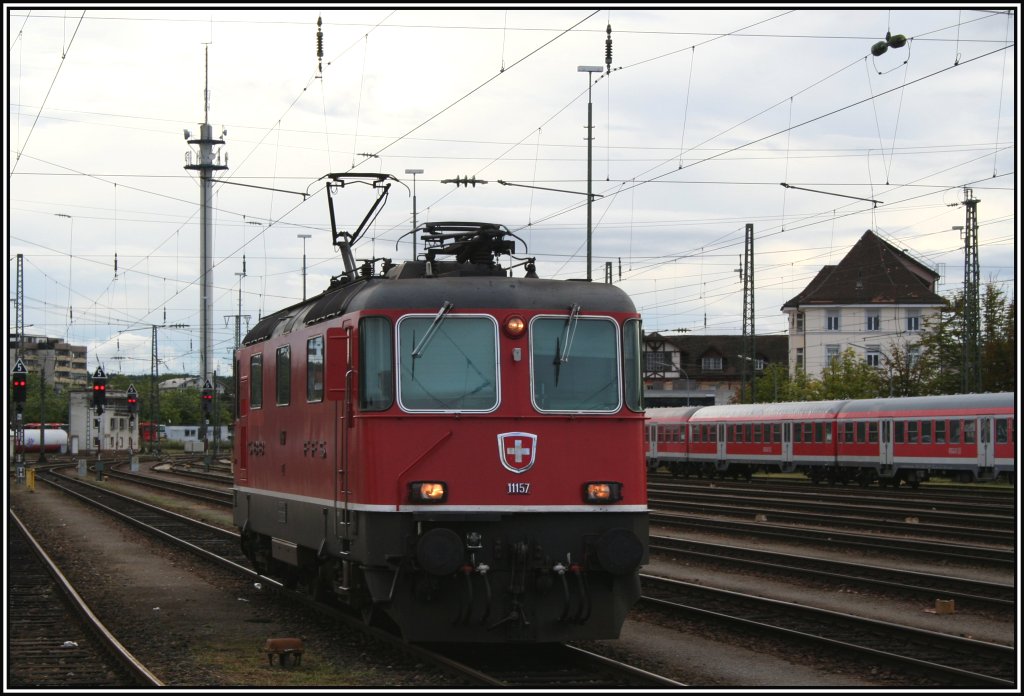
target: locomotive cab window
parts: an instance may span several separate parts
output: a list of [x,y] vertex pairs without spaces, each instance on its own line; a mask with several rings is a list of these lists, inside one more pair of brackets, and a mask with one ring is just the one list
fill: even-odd
[[444,412],[452,411],[483,412],[493,411],[498,406],[497,341],[497,322],[490,316],[452,315],[443,311],[435,315],[409,315],[398,321],[399,376],[399,405],[409,411]]
[[537,410],[544,412],[580,411],[609,413],[618,411],[621,405],[619,346],[617,326],[613,320],[601,318],[580,318],[575,312],[568,315],[535,317],[531,324],[531,359],[533,404]]
[[262,362],[263,355],[259,353],[250,356],[250,408],[256,409],[262,407],[263,383],[263,360]]
[[275,378],[276,390],[276,404],[280,406],[290,404],[291,383],[290,360],[290,346],[285,345],[278,348],[276,354]]
[[323,400],[324,354],[324,336],[317,336],[307,340],[307,354],[306,397],[308,402],[319,402]]
[[361,364],[359,372],[359,390],[360,408],[365,411],[381,411],[389,409],[393,402],[393,360],[391,322],[385,317],[367,317],[360,320],[359,327],[359,353],[361,357]]
[[643,410],[643,384],[641,373],[640,357],[643,352],[641,346],[641,327],[640,320],[627,320],[623,326],[623,361],[624,387],[626,406],[633,411],[639,412]]

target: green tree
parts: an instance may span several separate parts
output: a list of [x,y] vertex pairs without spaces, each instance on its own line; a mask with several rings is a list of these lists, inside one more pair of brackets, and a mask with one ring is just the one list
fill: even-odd
[[887,386],[879,370],[858,357],[852,348],[847,348],[838,358],[825,367],[822,373],[822,399],[854,399],[873,398],[883,395],[887,392]]
[[1017,346],[1016,341],[1016,311],[1015,302],[1007,300],[1005,293],[993,283],[986,285],[981,307],[983,327],[981,353],[982,388],[986,391],[1016,391],[1016,382]]
[[[936,320],[926,323],[920,342],[921,360],[919,394],[955,394],[963,392],[963,340],[965,329],[963,292],[957,292],[951,300],[948,307]],[[981,325],[980,340],[981,385],[983,391],[1016,391],[1016,307],[995,284],[989,283],[985,287],[981,300]]]

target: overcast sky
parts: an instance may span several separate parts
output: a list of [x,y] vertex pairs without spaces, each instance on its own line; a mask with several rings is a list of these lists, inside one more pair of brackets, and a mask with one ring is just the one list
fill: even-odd
[[[225,140],[214,192],[214,367],[230,374],[235,316],[242,315],[242,333],[260,317],[301,300],[305,249],[307,296],[316,295],[343,269],[331,235],[322,177],[329,172],[380,172],[397,176],[383,210],[355,250],[356,257],[410,258],[412,217],[414,167],[417,221],[470,220],[503,223],[525,240],[543,278],[586,278],[588,86],[593,112],[593,278],[603,283],[608,261],[614,281],[632,295],[648,330],[738,335],[742,330],[742,260],[745,224],[754,225],[756,333],[783,334],[787,328],[780,307],[803,289],[823,265],[838,262],[869,228],[939,271],[941,294],[962,288],[965,186],[977,197],[981,276],[1015,297],[1018,103],[1017,4],[980,10],[824,6],[609,9],[568,5],[556,10],[493,5],[470,10],[327,5],[320,9],[25,6],[5,5],[8,258],[9,332],[14,333],[15,257],[23,253],[25,330],[88,346],[90,372],[101,364],[108,373],[148,374],[152,324],[187,324],[160,330],[161,372],[199,370],[199,176],[183,167],[198,156],[183,136],[204,122],[204,82],[208,75],[210,125]],[[335,195],[340,228],[354,232],[376,196],[368,186],[349,186]],[[873,57],[871,48],[888,34],[906,36],[907,44]],[[441,181],[466,175],[489,183],[462,187]],[[317,18],[322,19],[323,58],[317,56]],[[611,72],[606,68],[607,25],[611,24]],[[601,73],[581,73],[578,66],[600,66]]]

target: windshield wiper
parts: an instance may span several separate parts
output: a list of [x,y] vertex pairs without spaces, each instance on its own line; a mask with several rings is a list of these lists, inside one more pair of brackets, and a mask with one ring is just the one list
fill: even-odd
[[420,358],[427,345],[442,322],[454,306],[450,301],[445,301],[434,318],[430,326],[419,343],[413,350],[411,355],[413,359]]
[[556,366],[568,361],[572,342],[578,323],[578,318],[581,307],[577,304],[573,304],[570,309],[570,313],[566,325],[565,333],[562,342],[562,346],[560,352],[557,348],[558,344],[556,340]]
[[578,322],[578,318],[580,307],[578,304],[573,304],[570,309],[570,313],[567,320],[564,338],[556,335],[556,342],[554,354],[555,386],[558,385],[560,373],[560,366],[564,363],[568,361],[571,345]]

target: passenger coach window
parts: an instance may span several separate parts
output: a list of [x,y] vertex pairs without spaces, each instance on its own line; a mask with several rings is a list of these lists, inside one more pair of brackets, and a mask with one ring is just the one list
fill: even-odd
[[534,406],[541,411],[570,411],[615,412],[620,406],[618,342],[615,322],[607,319],[584,318],[569,315],[556,317],[537,317],[531,324],[531,362]]
[[497,355],[497,323],[489,317],[455,315],[439,313],[435,315],[403,317],[398,323],[399,361],[400,370],[399,401],[402,407],[411,411],[468,411],[487,412],[495,409],[498,404]]
[[359,380],[360,408],[365,411],[381,411],[390,408],[393,402],[393,358],[391,324],[388,319],[381,317],[367,317],[359,321],[359,349],[360,361]]
[[290,402],[291,378],[290,367],[290,346],[285,345],[277,349],[276,358],[275,380],[276,390],[276,405],[288,405]]
[[323,400],[324,341],[323,336],[318,336],[307,340],[306,385],[306,397],[308,402],[318,402]]
[[263,384],[262,359],[262,354],[255,354],[250,357],[250,408],[261,408],[262,404]]
[[996,444],[1004,444],[1008,443],[1008,419],[998,419],[995,421],[996,425]]

